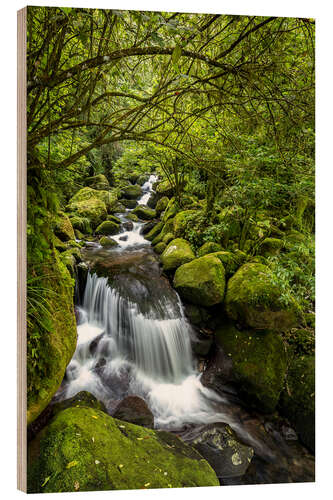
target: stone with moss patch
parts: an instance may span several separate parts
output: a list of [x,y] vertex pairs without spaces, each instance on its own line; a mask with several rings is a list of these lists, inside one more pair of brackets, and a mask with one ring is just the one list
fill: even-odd
[[167,180],[165,180],[161,182],[156,186],[155,190],[158,195],[163,196],[171,197],[174,193],[174,188],[171,183]]
[[78,230],[84,234],[91,234],[92,232],[90,221],[87,217],[83,217],[76,215],[74,215],[70,217],[70,218],[73,228]]
[[225,273],[223,265],[216,257],[208,255],[208,256],[201,257],[179,267],[175,273],[174,282],[174,287],[183,299],[191,303],[207,307],[223,302],[225,287]]
[[138,222],[139,219],[138,216],[132,213],[130,213],[127,215],[126,216],[127,219],[132,221],[134,222]]
[[166,233],[163,237],[162,241],[167,245],[171,241],[176,238],[174,234],[170,232],[171,233]]
[[174,226],[174,233],[176,237],[182,237],[185,235],[188,222],[195,214],[200,213],[196,210],[186,210],[184,211],[178,212],[174,219],[173,228]]
[[206,242],[199,248],[197,253],[199,258],[207,254],[209,254],[221,251],[223,250],[221,245],[219,243],[211,242]]
[[168,204],[164,210],[163,219],[162,217],[163,222],[167,222],[169,219],[174,218],[177,213],[178,209],[178,207],[175,199],[174,197],[169,200]]
[[133,213],[143,220],[150,220],[155,218],[156,216],[156,211],[153,209],[139,205],[133,210]]
[[185,240],[181,238],[176,238],[170,242],[162,254],[161,257],[162,262],[164,271],[172,271],[176,269],[180,266],[193,260],[195,256],[191,248],[189,243]]
[[165,211],[167,207],[169,202],[169,198],[165,196],[163,196],[163,197],[159,199],[156,205],[155,209],[157,214],[159,214],[164,211]]
[[[148,241],[153,241],[156,237],[161,231],[164,225],[162,222],[158,222],[158,223],[154,225],[152,229],[146,234],[145,239],[150,240]],[[153,224],[152,222],[151,224]]]
[[99,175],[92,176],[85,179],[85,183],[87,186],[97,190],[108,190],[110,187],[109,182],[106,177],[106,176],[102,174],[97,174]]
[[121,225],[121,220],[117,217],[113,215],[108,215],[107,217],[107,221],[111,221],[119,225],[120,223]]
[[131,200],[135,200],[139,198],[142,194],[142,190],[141,186],[137,185],[131,185],[133,186],[128,186],[123,189],[123,194],[124,198]]
[[286,387],[281,396],[280,405],[281,410],[295,427],[302,441],[314,452],[315,446],[315,360],[314,356],[302,356],[292,360],[289,367],[286,382]]
[[269,268],[263,264],[255,263],[248,263],[241,266],[235,274],[228,280],[225,302],[225,308],[229,318],[239,322],[243,325],[258,329],[282,330],[288,330],[297,323],[297,311],[296,304],[285,305],[282,299],[282,291],[278,285],[274,282],[272,274]]
[[136,183],[139,184],[141,186],[146,183],[149,179],[150,175],[148,174],[142,174],[137,178]]
[[216,331],[215,337],[217,344],[222,347],[226,355],[230,357],[232,361],[232,369],[235,380],[239,387],[240,393],[249,404],[264,412],[272,412],[276,407],[283,387],[287,366],[287,356],[283,342],[280,336],[272,332],[259,332],[248,330],[240,331],[230,324],[225,324]]
[[152,240],[152,244],[155,245],[161,242],[166,234],[171,233],[173,234],[173,220],[175,219],[169,219],[166,223],[162,222],[162,228],[157,236]]
[[92,201],[93,199],[101,201],[104,204],[107,211],[112,211],[115,206],[117,202],[118,194],[118,189],[104,190],[96,190],[89,187],[85,187],[80,190],[73,196],[69,202],[68,207],[70,211],[78,211],[77,206],[80,207],[84,206],[84,202]]
[[106,236],[104,236],[100,238],[99,243],[104,247],[111,247],[118,246],[118,242],[113,239]]
[[66,241],[75,239],[74,229],[73,228],[71,221],[68,216],[64,213],[60,212],[56,218],[56,220],[54,232],[57,237],[62,241]]
[[158,243],[154,248],[154,250],[158,255],[159,253],[159,255],[163,253],[166,248],[166,244],[163,242]]
[[107,236],[108,235],[114,235],[118,233],[119,231],[119,224],[112,221],[103,221],[96,229],[96,234],[99,234]]
[[259,249],[259,253],[265,257],[274,256],[279,254],[281,250],[284,246],[284,244],[282,240],[278,238],[265,238],[262,242]]
[[112,490],[173,487],[218,486],[219,482],[212,468],[197,451],[186,445],[177,437],[164,431],[156,431],[115,419],[96,409],[80,407],[81,408],[69,408],[57,414],[48,426],[44,428],[29,446],[28,461],[28,493],[43,492],[47,493],[54,492]]
[[239,267],[243,264],[246,259],[246,254],[242,253],[244,252],[237,253],[226,251],[219,251],[206,255],[211,255],[219,259],[222,263],[225,269],[226,277],[227,279],[235,273]]

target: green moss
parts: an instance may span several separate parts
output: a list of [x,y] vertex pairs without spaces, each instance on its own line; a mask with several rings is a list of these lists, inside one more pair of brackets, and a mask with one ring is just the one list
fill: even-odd
[[92,232],[92,228],[91,228],[89,219],[85,217],[81,217],[77,215],[70,216],[70,220],[74,229],[76,229],[85,234],[91,234]]
[[109,183],[106,177],[102,174],[98,174],[98,175],[93,176],[85,179],[85,184],[90,187],[97,190],[107,190],[110,188]]
[[79,491],[114,490],[153,488],[219,485],[219,481],[209,464],[192,448],[181,442],[179,438],[166,432],[148,429],[115,419],[96,409],[82,408],[70,408],[60,412],[29,446],[28,471],[28,492],[56,492]]
[[55,226],[55,230],[54,231],[56,236],[62,241],[66,241],[75,239],[75,236],[73,227],[71,221],[68,216],[64,213],[60,212],[56,218]]
[[279,254],[281,250],[284,246],[284,244],[282,240],[277,238],[265,238],[261,244],[259,251],[259,253],[265,257],[277,255]]
[[224,297],[225,285],[225,273],[223,265],[216,257],[209,255],[194,260],[179,267],[175,273],[174,282],[174,287],[183,299],[193,304],[204,306],[211,306],[222,302]]
[[305,445],[314,451],[315,445],[315,360],[314,356],[301,356],[301,357],[293,359],[288,370],[286,382],[286,387],[281,396],[280,405],[281,410],[295,427]]
[[169,201],[164,213],[163,218],[163,222],[167,222],[167,221],[175,216],[178,210],[177,204],[176,203],[175,198],[171,198]]
[[141,196],[142,192],[142,190],[141,186],[137,185],[130,185],[132,186],[128,186],[123,189],[123,194],[124,198],[132,200],[132,199],[135,200]]
[[155,209],[157,214],[159,214],[165,210],[166,210],[167,207],[169,202],[169,198],[165,196],[164,195],[157,203]]
[[132,213],[130,213],[126,216],[127,218],[127,219],[132,221],[134,222],[138,222],[139,220],[138,216]]
[[150,220],[155,218],[156,216],[156,211],[153,209],[139,205],[133,210],[133,213],[143,220]]
[[120,223],[121,225],[121,220],[117,217],[113,215],[108,215],[107,217],[107,221],[111,221],[119,225]]
[[158,235],[152,240],[152,244],[155,245],[161,242],[166,234],[171,233],[173,234],[173,223],[174,219],[169,219],[165,224],[163,221],[162,225],[162,229],[160,230]]
[[117,246],[118,244],[115,240],[106,236],[104,236],[100,238],[99,243],[104,247],[110,247]]
[[[53,251],[51,259],[44,263],[41,275],[40,287],[44,294],[49,314],[48,331],[42,334],[36,325],[29,334],[28,343],[28,363],[29,365],[27,390],[27,423],[29,424],[36,419],[49,403],[62,382],[66,368],[74,353],[77,336],[73,302],[74,288],[74,283],[65,265],[61,260],[57,251]],[[38,358],[29,355],[32,346],[37,352]],[[39,344],[35,343],[39,338]],[[37,363],[34,369],[33,364]]]
[[138,185],[139,184],[141,187],[144,184],[149,180],[150,175],[148,174],[143,174],[139,176],[136,181]]
[[145,240],[146,239],[152,242],[161,231],[163,227],[164,226],[162,222],[158,222],[145,236]]
[[166,247],[166,244],[163,242],[158,243],[154,248],[154,251],[158,254],[162,254]]
[[226,277],[227,279],[234,274],[244,261],[247,255],[242,252],[236,253],[225,251],[219,251],[213,253],[207,254],[213,256],[219,259],[222,263],[225,269]]
[[211,242],[206,242],[199,248],[197,253],[199,258],[207,254],[210,254],[214,252],[218,252],[223,250],[221,245],[219,243]]
[[174,189],[172,185],[168,180],[164,180],[156,186],[155,190],[157,194],[169,197],[173,195]]
[[189,219],[198,211],[196,210],[185,210],[187,211],[182,211],[177,213],[177,214],[174,218],[174,223],[173,225],[174,229],[174,233],[176,237],[181,237],[185,235],[186,227],[187,224]]
[[175,239],[175,235],[172,233],[166,233],[163,237],[162,241],[167,245],[171,241],[174,239]]
[[[80,217],[88,219],[91,227],[94,228],[104,220],[105,220],[107,215],[107,211],[105,203],[97,198],[91,198],[86,200],[76,201],[71,201],[68,206],[68,209],[73,212]],[[85,189],[90,189],[89,187]]]
[[172,271],[176,269],[183,264],[187,263],[194,259],[195,256],[189,244],[185,239],[178,238],[171,241],[166,248],[162,254],[161,257],[162,262],[164,271]]
[[111,211],[116,204],[117,203],[118,193],[117,189],[105,190],[96,190],[89,187],[85,187],[80,190],[73,196],[69,202],[68,206],[70,210],[77,211],[75,208],[76,204],[79,204],[79,208],[85,205],[81,203],[85,201],[90,201],[94,199],[98,200],[104,203],[107,211]]
[[97,227],[95,232],[98,234],[106,235],[113,235],[118,233],[119,231],[119,224],[112,221],[104,221]]
[[297,323],[296,305],[285,306],[280,299],[282,292],[278,285],[273,282],[273,278],[270,270],[267,266],[257,263],[248,263],[241,266],[235,274],[228,280],[225,302],[225,308],[227,313],[230,318],[243,324],[257,329],[284,330],[288,330]]
[[264,412],[272,412],[275,408],[278,402],[280,394],[282,390],[287,367],[287,356],[282,339],[276,334],[270,332],[240,331],[231,325],[224,325],[216,331],[216,342],[222,347],[224,351],[232,360],[233,370],[233,374],[239,386],[240,392],[249,404]]

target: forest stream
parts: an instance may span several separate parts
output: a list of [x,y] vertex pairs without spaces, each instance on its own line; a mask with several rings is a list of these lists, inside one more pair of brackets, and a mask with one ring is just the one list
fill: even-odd
[[[104,403],[109,414],[113,415],[120,402],[129,395],[141,397],[147,404],[154,416],[154,428],[176,433],[183,441],[191,443],[203,433],[225,424],[231,427],[239,440],[250,450],[246,458],[250,464],[246,473],[240,476],[235,475],[234,469],[219,471],[219,465],[213,455],[211,462],[221,484],[252,484],[278,482],[300,482],[314,480],[314,459],[299,442],[293,429],[257,413],[250,413],[235,392],[227,390],[219,394],[202,383],[202,368],[192,351],[192,343],[197,334],[187,319],[179,296],[162,274],[159,258],[142,233],[143,222],[129,222],[127,216],[131,210],[127,208],[125,213],[114,214],[121,219],[122,232],[114,237],[119,246],[108,249],[95,242],[87,242],[82,255],[90,269],[84,290],[80,293],[77,285],[77,304],[76,309],[78,337],[76,351],[67,369],[64,380],[54,400],[58,402],[72,397],[81,391],[87,391]],[[157,178],[152,174],[143,187],[143,194],[138,203],[146,206]],[[207,453],[211,445],[208,440],[205,445]]]

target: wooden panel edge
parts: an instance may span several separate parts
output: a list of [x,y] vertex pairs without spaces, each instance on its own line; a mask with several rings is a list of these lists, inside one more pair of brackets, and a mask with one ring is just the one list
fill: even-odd
[[26,347],[27,332],[26,313],[26,283],[27,273],[26,264],[27,260],[26,241],[26,228],[27,204],[26,200],[27,178],[27,138],[26,115],[26,81],[27,25],[27,7],[17,11],[17,489],[27,492],[27,420],[26,416],[27,404]]

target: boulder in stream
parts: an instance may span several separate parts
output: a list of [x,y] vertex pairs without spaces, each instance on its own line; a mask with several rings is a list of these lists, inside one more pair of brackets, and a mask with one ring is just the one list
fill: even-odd
[[178,238],[171,241],[166,248],[162,254],[161,259],[163,266],[163,271],[174,271],[180,266],[189,262],[193,260],[195,257],[190,245],[186,240],[181,238]]
[[156,431],[115,419],[97,409],[82,407],[67,408],[58,413],[48,426],[43,429],[29,445],[28,458],[28,493],[46,492],[113,490],[174,487],[218,486],[219,482],[214,471],[209,464],[196,450],[182,442],[178,437],[163,431]]
[[142,193],[142,189],[141,186],[137,185],[130,185],[124,188],[123,190],[123,194],[124,198],[131,200],[135,200],[139,198],[140,197]]
[[117,407],[112,417],[122,420],[138,425],[145,427],[152,428],[154,427],[154,417],[151,411],[144,400],[137,396],[128,396],[124,399],[123,399]]
[[118,224],[112,221],[103,221],[96,229],[96,234],[106,235],[114,235],[118,233],[120,229]]
[[143,220],[150,220],[155,218],[156,216],[156,212],[155,210],[148,207],[142,206],[143,205],[138,205],[133,211],[133,213]]

